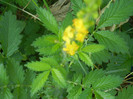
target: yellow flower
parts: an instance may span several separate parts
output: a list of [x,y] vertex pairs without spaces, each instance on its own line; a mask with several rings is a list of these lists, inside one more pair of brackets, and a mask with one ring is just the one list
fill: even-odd
[[88,31],[84,25],[83,20],[84,19],[74,19],[73,21],[73,25],[75,28],[77,32],[79,32],[87,34],[88,32]]
[[63,38],[64,41],[69,42],[70,42],[70,39],[74,37],[74,29],[70,26],[69,26],[65,29],[64,33]]
[[76,38],[77,41],[82,42],[84,41],[86,35],[82,33],[77,33]]
[[73,56],[78,49],[79,47],[73,40],[72,44],[68,43],[66,43],[66,48],[63,48],[64,52],[65,51],[72,56],[72,54]]

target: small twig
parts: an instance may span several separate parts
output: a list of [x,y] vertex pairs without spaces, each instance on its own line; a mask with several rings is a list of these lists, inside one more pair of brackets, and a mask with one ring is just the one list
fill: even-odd
[[125,79],[131,75],[133,74],[133,72],[132,72],[126,76]]
[[23,9],[23,10],[27,8],[31,1],[31,0],[27,3],[27,4]]
[[34,15],[27,11],[16,6],[2,0],[0,0],[1,2],[13,7],[22,11],[31,16],[40,21],[40,19]]
[[133,77],[131,77],[124,80],[125,81],[129,81],[127,80],[133,79]]

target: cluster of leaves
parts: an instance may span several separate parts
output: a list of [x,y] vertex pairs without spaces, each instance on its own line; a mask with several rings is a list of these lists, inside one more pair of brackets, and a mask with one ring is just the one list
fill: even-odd
[[[14,0],[9,3],[9,0],[5,0],[5,1],[1,3],[11,4],[17,5],[20,7],[24,7],[23,11],[27,10],[32,12],[36,12],[39,20],[34,20],[29,18],[29,16],[24,14],[26,18],[21,16],[22,14],[17,10],[11,9],[7,6],[7,11],[4,10],[0,16],[0,98],[7,99],[66,99],[64,98],[73,99],[132,99],[133,95],[132,78],[133,70],[132,72],[133,60],[133,33],[131,23],[132,25],[133,5],[133,0],[103,0],[103,4],[102,4],[99,17],[95,23],[95,25],[89,28],[90,34],[86,38],[84,42],[83,47],[74,56],[70,56],[65,53],[62,49],[64,45],[62,38],[63,32],[67,26],[72,25],[72,21],[75,17],[77,12],[87,5],[81,0],[71,0],[71,7],[72,11],[67,14],[65,18],[62,22],[57,22],[55,18],[50,11],[36,5],[42,5],[38,2],[44,3],[39,0],[19,0]],[[26,12],[28,14],[36,18],[35,15],[31,14],[30,12]],[[2,4],[2,10],[6,5]],[[46,4],[45,0],[42,1]]]

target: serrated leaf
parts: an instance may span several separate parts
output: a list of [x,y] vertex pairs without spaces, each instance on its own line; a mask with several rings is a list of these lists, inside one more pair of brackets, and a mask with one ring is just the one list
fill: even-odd
[[13,95],[10,90],[11,89],[5,88],[1,90],[3,91],[0,92],[0,98],[7,99],[13,99]]
[[38,32],[40,28],[39,24],[36,23],[38,22],[34,23],[36,22],[29,20],[31,21],[28,21],[26,25],[23,33],[23,37],[22,42],[20,46],[20,51],[26,55],[28,56],[31,55],[35,54],[35,48],[32,46],[31,45],[35,39],[39,37],[40,35],[41,34],[36,32]]
[[73,17],[71,13],[68,13],[62,23],[61,29],[62,27],[63,31],[67,26],[72,25],[72,21]]
[[17,20],[16,21],[16,16],[11,13],[13,12],[8,11],[10,12],[5,12],[4,16],[3,16],[1,21],[0,22],[0,41],[2,44],[2,48],[4,52],[4,54],[8,57],[12,55],[17,49],[18,51],[18,45],[20,44],[22,36],[20,34],[24,28],[25,26],[25,24],[24,23]]
[[94,94],[95,92],[96,99],[115,99],[115,97],[108,93],[103,92],[99,91],[95,91]]
[[57,83],[62,87],[66,87],[66,83],[65,78],[64,79],[62,72],[61,74],[60,70],[53,68],[52,71],[52,76]]
[[59,65],[56,59],[55,59],[51,57],[44,57],[39,59],[41,60],[41,61],[46,63],[53,67],[58,67]]
[[99,31],[94,34],[94,35],[96,39],[97,39],[99,43],[104,45],[104,46],[110,50],[110,51],[120,53],[118,52],[124,53],[128,53],[128,47],[126,43],[123,38],[122,38],[118,35],[113,32],[107,31]]
[[97,28],[101,28],[113,25],[114,24],[119,24],[120,22],[124,22],[125,20],[129,18],[129,16],[133,15],[133,10],[130,9],[133,9],[133,0],[127,0],[129,1],[125,0],[116,0],[115,2],[110,4],[109,8],[106,8],[105,13],[104,11],[104,15],[103,13],[100,19],[100,21],[97,27]]
[[84,7],[84,4],[82,0],[71,0],[72,6],[71,6],[73,10],[73,14],[76,15],[78,11]]
[[88,45],[83,48],[82,51],[89,53],[93,53],[101,51],[105,48],[103,45],[97,44],[90,44],[92,45]]
[[37,48],[37,50],[36,51],[43,55],[50,55],[55,54],[58,50],[60,46],[60,44],[58,44],[58,40],[57,36],[53,35],[44,35],[44,36],[37,38],[36,41],[33,42],[33,46]]
[[92,94],[91,89],[85,89],[80,95],[78,99],[92,99]]
[[92,85],[95,81],[104,76],[104,74],[105,74],[103,70],[96,70],[94,71],[90,71],[89,74],[87,74],[85,78],[83,80],[83,85],[87,86],[88,87]]
[[94,68],[93,63],[90,57],[86,54],[82,52],[77,53],[79,54],[79,58],[84,62],[90,67],[93,68],[93,66]]
[[37,91],[38,93],[38,89],[39,91],[43,86],[48,78],[50,71],[46,71],[42,73],[37,76],[35,80],[34,78],[34,80],[31,87],[31,93],[32,97]]
[[101,64],[103,63],[101,62],[106,62],[107,63],[111,56],[111,54],[106,50],[104,50],[99,52],[93,53],[92,52],[91,57],[94,63]]
[[133,87],[132,86],[128,86],[127,90],[125,87],[122,91],[123,92],[119,92],[117,97],[115,98],[118,99],[132,99],[133,97]]
[[33,71],[29,70],[27,70],[25,74],[25,77],[24,84],[31,85],[31,84],[35,78],[35,74],[36,75]]
[[7,73],[9,76],[10,81],[16,84],[22,84],[24,80],[24,71],[22,67],[19,63],[20,62],[15,61],[17,60],[12,59],[8,59],[7,66]]
[[44,26],[49,30],[56,34],[58,34],[59,28],[58,30],[58,25],[56,20],[52,14],[53,13],[51,13],[44,8],[38,8],[37,11],[37,13],[40,19],[43,23]]
[[4,86],[8,84],[9,80],[6,73],[6,69],[4,68],[3,64],[0,64],[0,86]]
[[14,89],[13,94],[13,99],[30,99],[28,97],[26,88],[18,87]]
[[131,68],[131,63],[133,60],[132,58],[128,57],[127,53],[126,55],[122,55],[112,56],[111,60],[110,58],[110,63],[107,64],[106,73],[107,74],[111,74],[118,75],[124,77],[125,76],[130,72]]
[[27,67],[32,70],[35,71],[44,71],[52,69],[50,68],[52,67],[48,64],[41,61],[35,61],[37,62],[33,62],[26,64],[26,68]]
[[122,82],[122,79],[118,76],[113,75],[111,76],[110,74],[109,76],[105,76],[97,80],[93,83],[92,87],[97,90],[105,90],[103,91],[111,89],[118,87]]
[[77,86],[73,87],[68,93],[68,97],[67,95],[68,99],[78,99],[79,96],[82,92],[82,87],[80,86]]

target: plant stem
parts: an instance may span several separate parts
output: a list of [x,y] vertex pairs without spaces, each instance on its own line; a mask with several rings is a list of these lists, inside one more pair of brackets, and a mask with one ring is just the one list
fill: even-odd
[[40,21],[40,19],[34,15],[27,11],[16,6],[2,0],[0,0],[1,2],[13,7],[22,11],[31,16]]

